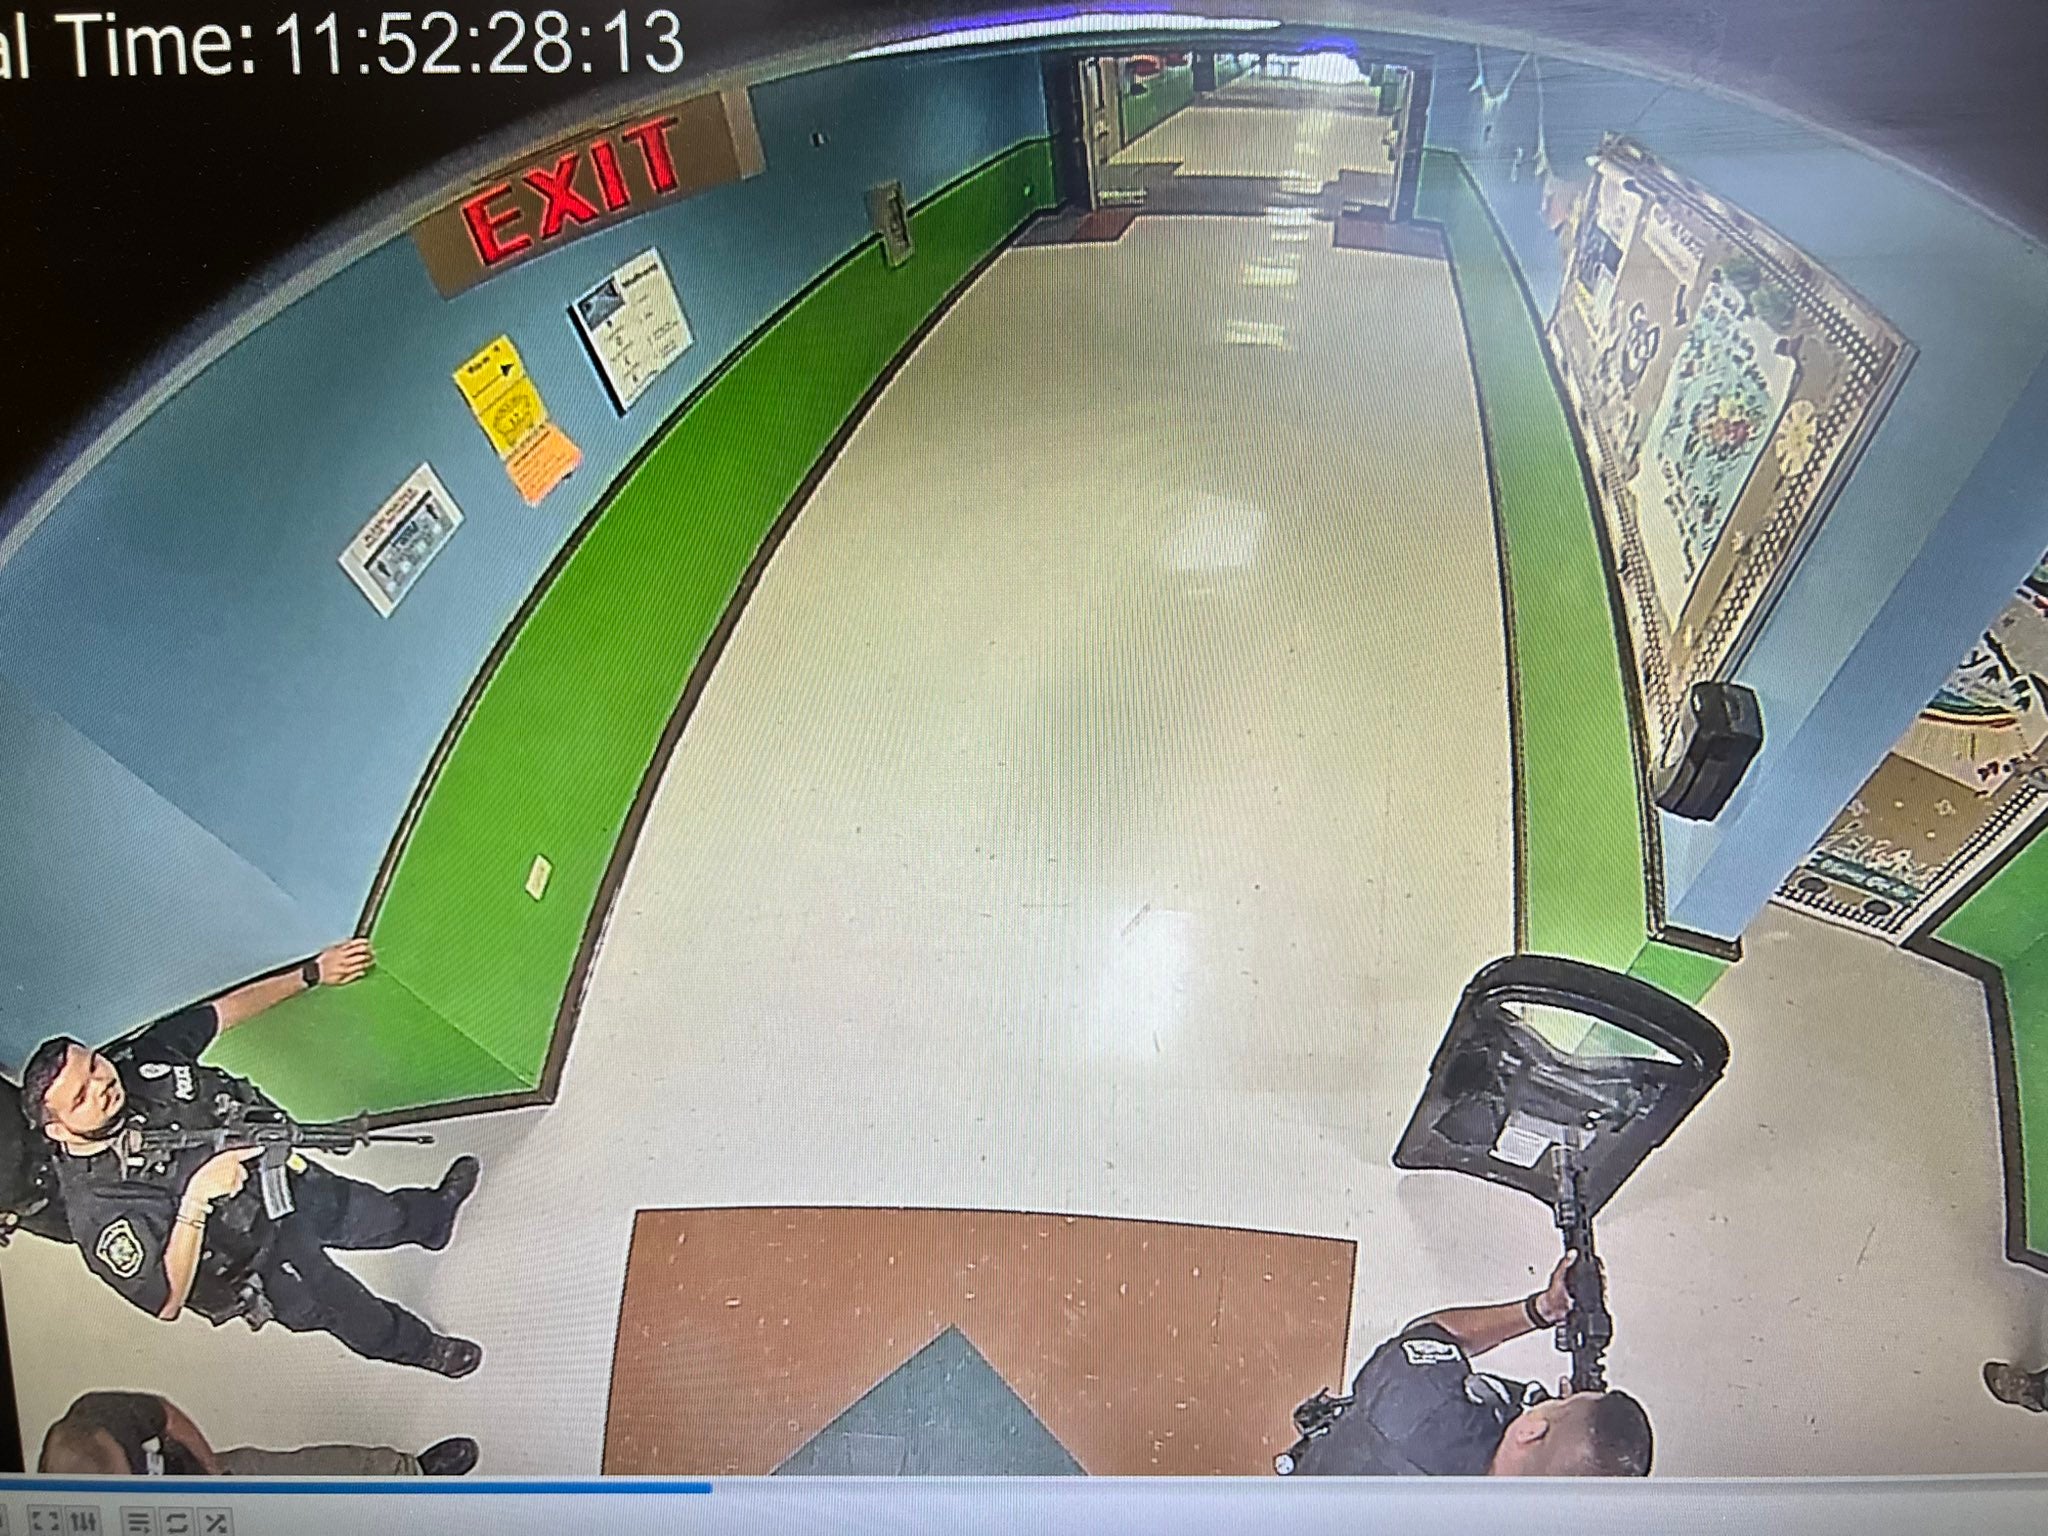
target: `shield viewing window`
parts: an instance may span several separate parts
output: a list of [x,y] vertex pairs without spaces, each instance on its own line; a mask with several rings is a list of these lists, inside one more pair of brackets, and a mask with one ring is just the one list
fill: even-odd
[[1587,1215],[1597,1212],[1651,1151],[1690,1113],[1725,1070],[1729,1047],[1717,1028],[1693,1008],[1646,982],[1580,962],[1523,954],[1489,963],[1468,985],[1432,1063],[1429,1082],[1393,1156],[1401,1169],[1450,1169],[1522,1190],[1551,1205],[1558,1198],[1558,1146],[1574,1148]]

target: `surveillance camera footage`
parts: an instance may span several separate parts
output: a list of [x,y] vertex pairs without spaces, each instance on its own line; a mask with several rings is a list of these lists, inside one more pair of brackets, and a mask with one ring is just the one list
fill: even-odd
[[1730,3],[1709,22],[1638,5],[1371,7],[612,7],[320,12],[236,5],[0,13],[0,149],[18,205],[0,259],[14,323],[0,465],[0,1003],[1,1536],[356,1530],[1139,1530],[1564,1528],[2031,1529],[2048,1486],[2048,755],[2048,183],[2039,172],[2039,19],[1989,0],[1922,39],[1897,5]]

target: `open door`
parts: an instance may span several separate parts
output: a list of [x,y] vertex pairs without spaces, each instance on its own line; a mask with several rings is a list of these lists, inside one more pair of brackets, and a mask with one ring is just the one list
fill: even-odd
[[1123,144],[1119,94],[1119,64],[1114,57],[1090,57],[1079,61],[1079,94],[1084,135],[1088,149],[1090,208],[1103,206],[1104,171]]
[[1520,954],[1489,963],[1467,986],[1432,1064],[1429,1083],[1393,1155],[1398,1168],[1455,1170],[1521,1190],[1558,1209],[1561,1185],[1571,1184],[1588,1220],[1701,1100],[1726,1069],[1729,1046],[1717,1028],[1693,1008],[1643,981],[1581,962]]
[[1399,223],[1414,219],[1426,131],[1433,70],[1428,64],[1417,62],[1402,66],[1392,99],[1395,140],[1391,151],[1395,166],[1395,186],[1390,202],[1392,219]]

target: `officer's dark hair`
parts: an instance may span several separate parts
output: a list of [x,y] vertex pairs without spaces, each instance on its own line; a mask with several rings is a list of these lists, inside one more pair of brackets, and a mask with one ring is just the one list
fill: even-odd
[[1594,1402],[1588,1428],[1589,1453],[1596,1475],[1642,1477],[1649,1474],[1653,1452],[1653,1433],[1646,1413],[1640,1402],[1624,1391],[1607,1391]]
[[84,1048],[80,1043],[65,1035],[44,1041],[30,1057],[23,1071],[21,1090],[21,1111],[32,1127],[42,1130],[52,1119],[45,1102],[50,1088],[62,1071],[72,1047]]

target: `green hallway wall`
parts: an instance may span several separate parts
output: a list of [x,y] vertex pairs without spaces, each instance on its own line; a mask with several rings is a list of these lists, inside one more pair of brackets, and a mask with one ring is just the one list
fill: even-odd
[[2017,1141],[2021,1174],[2021,1206],[2025,1246],[2040,1254],[2048,1254],[2048,941],[2041,941],[2002,967],[2010,1018],[2013,1081],[2017,1102],[2017,1122],[2009,1132]]
[[1416,214],[1440,224],[1448,241],[1466,324],[1506,564],[1515,695],[1520,893],[1525,948],[1630,972],[1695,1002],[1727,968],[1725,962],[1657,941],[1648,932],[1648,897],[1639,784],[1620,649],[1596,525],[1568,416],[1546,361],[1541,329],[1508,249],[1458,156],[1432,148],[1424,153]]
[[2036,837],[1933,931],[1935,938],[1998,968],[2009,1014],[2011,1039],[2010,1072],[2017,1102],[2017,1124],[2006,1127],[2006,1135],[2017,1143],[2022,1184],[2020,1194],[2026,1247],[2048,1255],[2048,838]]
[[[864,245],[785,312],[704,389],[620,487],[533,608],[476,701],[425,801],[370,930],[380,958],[375,978],[351,989],[294,1000],[242,1028],[215,1048],[219,1064],[256,1079],[293,1112],[310,1119],[393,1111],[539,1087],[578,950],[631,805],[694,666],[764,537],[877,379],[949,293],[1052,195],[1051,149],[1042,138],[1021,144],[932,198],[912,214],[916,256],[891,270],[875,244]],[[535,902],[523,888],[536,854],[554,866],[544,898]]]

